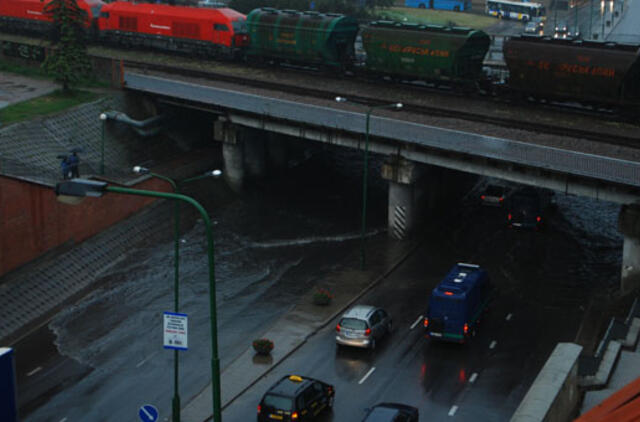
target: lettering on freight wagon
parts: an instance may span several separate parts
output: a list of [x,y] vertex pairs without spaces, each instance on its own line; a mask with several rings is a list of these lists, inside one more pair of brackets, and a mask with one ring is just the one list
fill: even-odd
[[282,44],[296,45],[295,34],[292,32],[283,32],[285,31],[278,33],[277,43]]
[[[598,66],[593,66],[576,64],[562,63],[555,68],[556,71],[563,73],[578,74],[607,77],[611,78],[615,77],[615,69]],[[527,64],[538,69],[547,71],[551,70],[551,63],[547,61],[542,60],[538,61],[528,61]]]
[[449,58],[450,52],[447,50],[431,49],[419,47],[406,46],[402,46],[397,44],[390,44],[382,43],[380,47],[389,51],[393,53],[398,53],[420,55],[429,56]]

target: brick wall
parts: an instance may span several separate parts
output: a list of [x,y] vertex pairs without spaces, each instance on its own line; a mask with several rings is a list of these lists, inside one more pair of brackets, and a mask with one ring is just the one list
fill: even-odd
[[[79,205],[69,205],[58,202],[51,187],[16,179],[0,176],[0,276],[67,242],[79,243],[133,214],[155,199],[111,193],[99,198],[85,198]],[[170,191],[170,186],[162,180],[151,178],[135,186],[140,189]]]

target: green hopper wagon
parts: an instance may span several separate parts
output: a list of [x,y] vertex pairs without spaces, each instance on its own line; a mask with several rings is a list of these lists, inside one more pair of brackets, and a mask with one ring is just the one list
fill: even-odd
[[260,8],[252,11],[247,17],[247,23],[250,40],[250,46],[247,54],[258,59],[283,61],[292,63],[316,66],[326,66],[334,68],[344,68],[352,62],[354,54],[354,43],[358,30],[358,25],[355,19],[340,14],[311,12],[302,12],[291,10],[278,10],[271,8]]
[[363,45],[366,55],[365,67],[369,71],[381,74],[425,80],[473,82],[482,79],[482,64],[490,44],[490,38],[485,32],[468,28],[410,24],[387,21],[376,21],[364,26],[362,31]]

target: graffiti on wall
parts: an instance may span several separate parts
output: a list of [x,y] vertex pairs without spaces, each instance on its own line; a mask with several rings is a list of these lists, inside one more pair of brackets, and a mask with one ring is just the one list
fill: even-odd
[[1,45],[2,55],[9,57],[16,57],[34,61],[43,62],[45,58],[45,48],[42,46],[23,44],[10,41],[0,41]]

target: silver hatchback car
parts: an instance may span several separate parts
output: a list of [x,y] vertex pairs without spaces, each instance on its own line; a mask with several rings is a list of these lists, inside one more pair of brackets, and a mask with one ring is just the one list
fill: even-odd
[[357,305],[348,310],[342,317],[336,327],[336,343],[339,345],[350,346],[375,349],[377,341],[391,331],[392,325],[392,321],[389,315],[383,309],[372,306],[361,305]]

